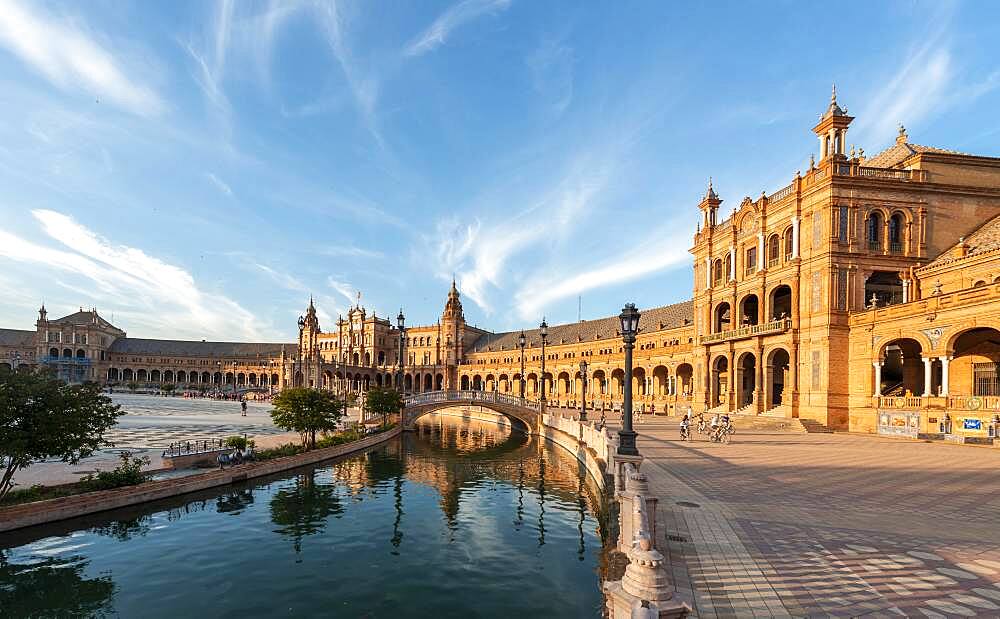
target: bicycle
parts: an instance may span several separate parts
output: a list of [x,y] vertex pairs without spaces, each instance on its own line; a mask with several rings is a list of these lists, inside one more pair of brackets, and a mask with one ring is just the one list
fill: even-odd
[[680,437],[682,441],[690,441],[692,440],[690,428],[685,425],[680,425]]

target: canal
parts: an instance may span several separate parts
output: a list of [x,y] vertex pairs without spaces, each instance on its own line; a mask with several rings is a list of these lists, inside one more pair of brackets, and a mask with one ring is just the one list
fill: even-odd
[[599,493],[573,457],[561,449],[500,424],[431,414],[419,420],[417,431],[361,454],[214,491],[0,535],[0,614],[4,617],[69,616],[173,617],[195,615],[226,617],[267,616],[408,617],[597,617],[601,615],[600,567],[603,558],[604,506]]

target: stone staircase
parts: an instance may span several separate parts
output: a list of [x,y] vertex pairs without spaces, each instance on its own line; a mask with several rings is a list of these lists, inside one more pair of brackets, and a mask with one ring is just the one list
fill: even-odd
[[835,432],[825,425],[815,420],[809,419],[798,419],[801,425],[807,433],[818,433],[831,434]]

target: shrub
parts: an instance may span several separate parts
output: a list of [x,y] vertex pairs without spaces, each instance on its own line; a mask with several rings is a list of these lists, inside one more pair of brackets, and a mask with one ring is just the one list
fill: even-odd
[[148,479],[148,475],[142,472],[142,467],[151,463],[148,457],[136,457],[128,452],[121,452],[120,457],[120,462],[117,468],[110,471],[101,471],[94,475],[87,475],[81,480],[81,484],[88,490],[104,490],[141,484]]
[[287,443],[273,448],[265,449],[256,452],[255,456],[258,461],[267,460],[303,453],[307,450],[303,445],[291,443]]
[[247,447],[253,445],[253,441],[249,440],[242,436],[235,435],[227,437],[224,444],[228,448],[243,450],[247,449]]

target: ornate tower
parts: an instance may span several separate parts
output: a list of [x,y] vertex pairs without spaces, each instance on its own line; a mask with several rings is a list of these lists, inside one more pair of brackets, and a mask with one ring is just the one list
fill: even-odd
[[828,158],[841,159],[846,158],[846,138],[848,126],[855,119],[847,114],[846,109],[842,109],[837,103],[835,86],[833,86],[831,99],[828,107],[813,130],[818,135],[820,146],[820,162]]
[[714,190],[712,180],[710,177],[708,188],[705,195],[697,207],[703,212],[702,228],[707,232],[716,225],[717,221],[718,209],[722,202]]
[[305,316],[300,316],[298,320],[299,331],[298,346],[298,358],[304,381],[304,386],[315,386],[319,384],[319,354],[318,337],[321,331],[312,297],[312,295]]
[[464,354],[465,319],[459,293],[454,278],[440,322],[440,331],[444,340],[442,348],[443,355],[442,362],[446,367],[446,389],[457,389],[458,380],[457,375],[457,365],[462,361]]

